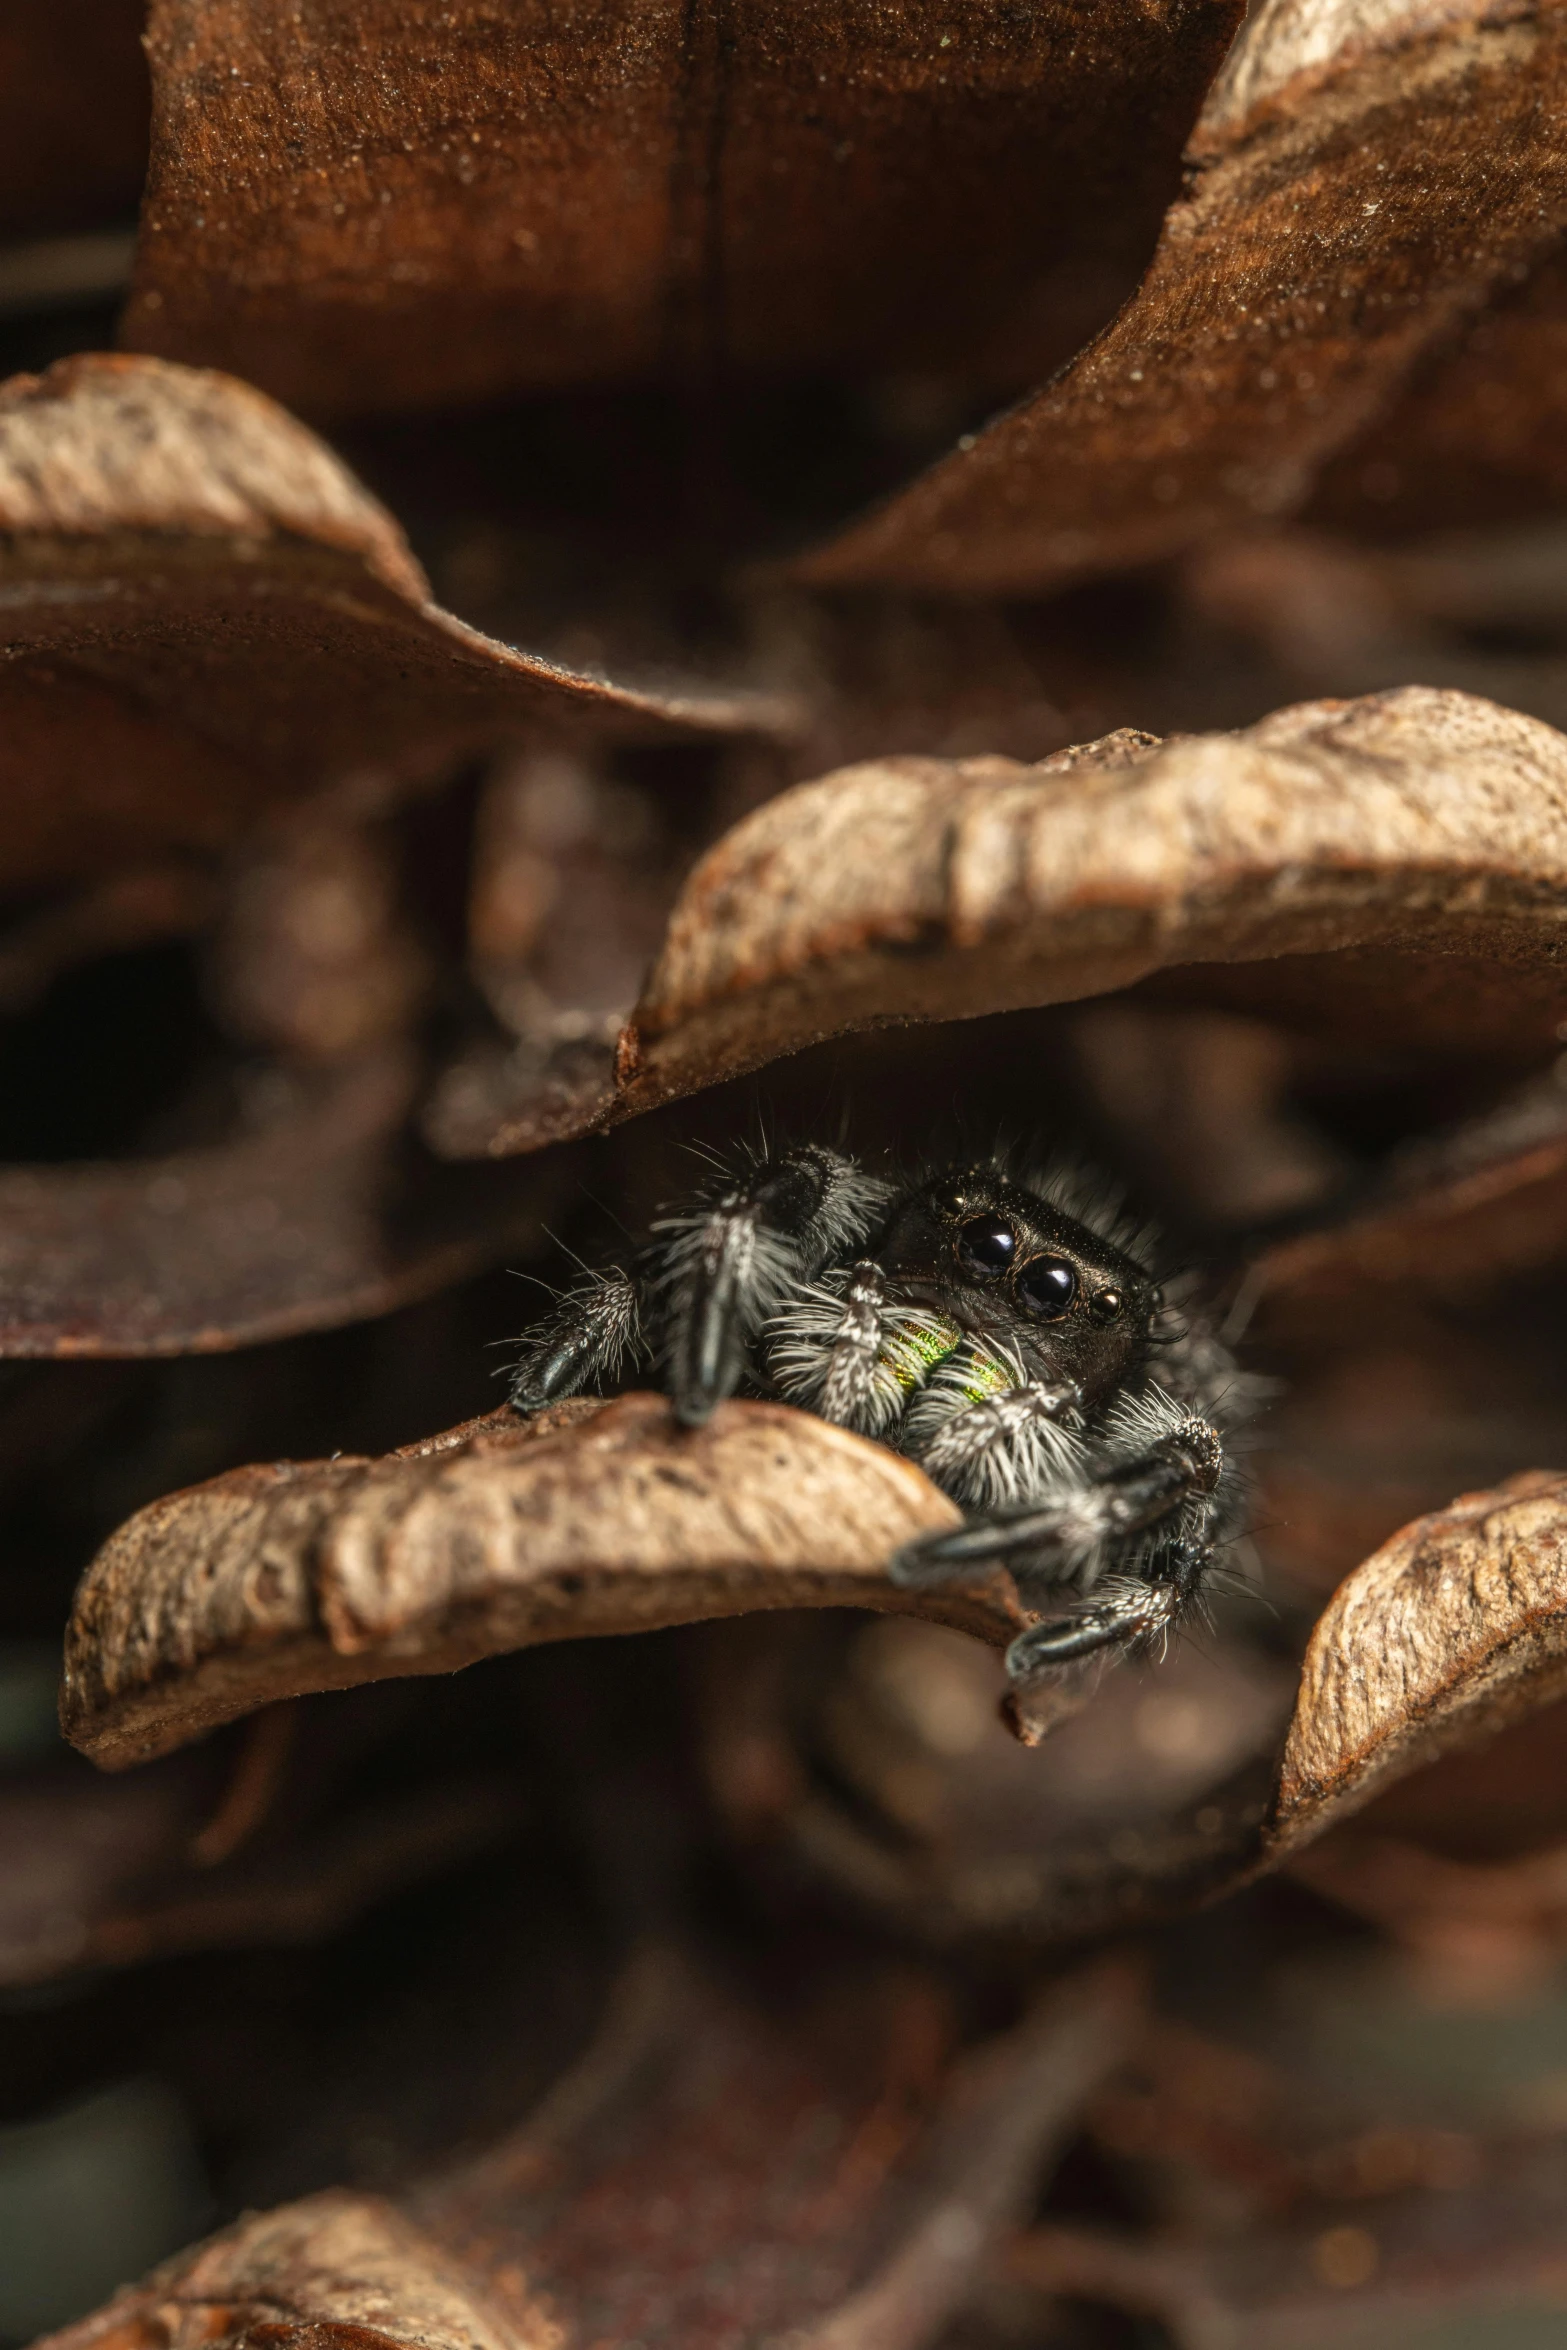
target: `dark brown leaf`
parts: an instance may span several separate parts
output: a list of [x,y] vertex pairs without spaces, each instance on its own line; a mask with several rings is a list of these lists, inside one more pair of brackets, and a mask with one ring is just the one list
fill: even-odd
[[312,1076],[277,1072],[264,1117],[228,1142],[165,1157],[82,1164],[0,1167],[0,1355],[153,1355],[211,1351],[357,1320],[428,1293],[496,1259],[522,1232],[534,1230],[544,1199],[535,1186],[453,1180],[465,1172],[422,1163],[399,1138],[417,1080],[411,1056],[395,1047]]
[[475,1039],[442,1073],[421,1122],[433,1149],[445,1157],[499,1156],[527,1151],[590,1126],[613,1104],[616,1043],[662,935],[684,869],[714,831],[702,794],[696,811],[670,808],[656,793],[602,772],[602,764],[555,746],[497,762],[478,806],[469,906],[469,970],[502,1031]]
[[144,14],[139,0],[8,0],[0,36],[0,234],[31,236],[62,230],[88,230],[135,215],[147,162],[148,76],[140,42]]
[[598,2041],[525,2126],[466,2168],[410,2196],[407,2208],[339,2191],[243,2220],[58,2337],[55,2350],[177,2350],[263,2328],[278,2348],[319,2342],[322,2328],[365,2345],[418,2344],[421,2350],[518,2350],[541,2335],[569,2346],[636,2337],[658,2350],[713,2341],[757,2345],[789,2333],[818,2350],[914,2350],[940,2331],[1092,2088],[1119,2057],[1136,2019],[1135,1990],[1124,1967],[1102,1966],[1060,1985],[1021,2027],[951,2062],[944,2003],[928,1978],[852,1977],[787,2026],[663,1954],[651,1954],[621,1987]]
[[469,629],[436,606],[396,524],[320,441],[248,385],[150,360],[83,356],[0,388],[0,562],[8,659],[0,692],[0,766],[6,812],[0,878],[8,889],[104,870],[170,847],[221,848],[263,807],[372,763],[399,779],[426,779],[457,752],[514,733],[581,721],[644,734],[767,717],[764,709],[627,692],[525,655]]
[[437,1673],[537,1641],[643,1629],[763,1608],[849,1605],[920,1611],[1000,1641],[1022,1620],[999,1594],[917,1595],[897,1592],[881,1571],[889,1550],[924,1529],[956,1522],[956,1508],[910,1463],[871,1443],[782,1406],[732,1403],[702,1432],[679,1431],[663,1398],[634,1394],[605,1405],[567,1405],[528,1423],[505,1411],[379,1461],[355,1459],[246,1468],[162,1501],[130,1521],[101,1553],[82,1585],[68,1651],[62,1716],[70,1738],[111,1769],[163,1752],[279,1696],[408,1674]]
[[[1326,16],[1288,0],[1255,9],[1207,103],[1190,148],[1196,183],[1168,214],[1159,251],[1135,299],[1054,385],[1002,419],[884,509],[806,561],[804,575],[819,586],[878,580],[965,593],[1020,593],[1166,556],[1228,527],[1300,509],[1331,462],[1388,418],[1388,446],[1367,441],[1397,490],[1410,420],[1389,418],[1422,363],[1470,329],[1462,375],[1426,398],[1418,478],[1440,476],[1434,448],[1485,407],[1491,368],[1514,388],[1501,440],[1558,441],[1547,334],[1527,333],[1531,272],[1552,271],[1567,197],[1560,126],[1567,78],[1559,13],[1498,0],[1359,0]],[[1496,302],[1513,332],[1498,352],[1471,323]],[[1562,306],[1553,276],[1542,309],[1552,322]]]
[[952,24],[809,0],[749,0],[718,24],[657,12],[458,5],[417,21],[389,0],[302,25],[257,0],[158,0],[150,24],[156,127],[141,259],[127,330],[137,348],[227,366],[310,410],[403,407],[487,396],[514,387],[722,367],[952,367],[1014,388],[1065,357],[1134,283],[1175,180],[1179,148],[1239,15],[1235,0],[1206,0],[1175,15],[1126,6],[1017,12],[985,0]]
[[[1253,1274],[1265,1317],[1274,1325],[1303,1311],[1374,1314],[1389,1292],[1462,1300],[1514,1273],[1562,1263],[1567,1253],[1567,1135],[1565,1131],[1530,1144],[1446,1170],[1435,1167],[1426,1183],[1398,1186],[1385,1204],[1369,1204],[1357,1217],[1278,1245]],[[1547,1079],[1543,1107],[1567,1106],[1567,1095]]]

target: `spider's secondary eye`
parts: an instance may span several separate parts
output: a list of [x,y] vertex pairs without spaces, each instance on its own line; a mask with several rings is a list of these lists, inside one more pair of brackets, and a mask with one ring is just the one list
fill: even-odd
[[1107,1324],[1117,1319],[1123,1309],[1124,1299],[1122,1291],[1111,1287],[1105,1287],[1092,1294],[1087,1301],[1087,1311],[1094,1321],[1101,1324]]
[[959,1226],[954,1245],[959,1263],[971,1274],[980,1279],[996,1279],[1008,1270],[1015,1256],[1017,1244],[1015,1233],[1006,1224],[992,1217],[976,1217]]
[[1061,1319],[1070,1308],[1078,1291],[1078,1276],[1074,1267],[1062,1258],[1040,1257],[1024,1266],[1017,1277],[1016,1290],[1020,1302],[1039,1318],[1046,1320]]

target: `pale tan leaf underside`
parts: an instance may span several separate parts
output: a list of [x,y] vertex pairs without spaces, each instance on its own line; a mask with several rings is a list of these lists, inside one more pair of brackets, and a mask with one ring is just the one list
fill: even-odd
[[705,1086],[834,1034],[895,1022],[957,1018],[1070,1001],[1158,979],[1164,991],[1405,1043],[1546,1048],[1567,1001],[1567,741],[1552,728],[1464,693],[1411,689],[1284,709],[1242,732],[1157,742],[1124,733],[1044,761],[891,759],[845,770],[786,792],[743,821],[697,865],[622,1045],[618,1115]]
[[529,1424],[503,1412],[398,1455],[243,1468],[151,1505],[113,1536],[83,1579],[67,1642],[63,1718],[70,1737],[107,1767],[128,1766],[280,1696],[409,1674],[440,1672],[537,1641],[636,1630],[765,1608],[847,1604],[921,1612],[1001,1640],[1021,1621],[998,1594],[918,1597],[895,1590],[882,1571],[889,1550],[921,1532],[957,1522],[956,1508],[910,1463],[874,1444],[779,1405],[730,1403],[700,1433],[679,1430],[663,1398],[635,1393],[605,1405],[563,1406]]
[[[883,1570],[896,1544],[956,1519],[955,1507],[907,1460],[808,1416],[772,1404],[730,1403],[699,1433],[678,1430],[663,1399],[636,1393],[607,1404],[570,1404],[527,1424],[502,1413],[389,1457],[263,1466],[232,1472],[144,1509],[111,1539],[84,1577],[68,1635],[62,1717],[69,1737],[107,1769],[125,1768],[285,1695],[439,1671],[546,1640],[634,1631],[780,1607],[851,1606],[924,1615],[1000,1642],[1023,1620],[1005,1579],[944,1597],[898,1591]],[[1262,1842],[1233,1858],[1236,1876],[1285,1856],[1390,1780],[1555,1698],[1567,1683],[1567,1478],[1538,1471],[1408,1526],[1346,1579],[1314,1632]]]

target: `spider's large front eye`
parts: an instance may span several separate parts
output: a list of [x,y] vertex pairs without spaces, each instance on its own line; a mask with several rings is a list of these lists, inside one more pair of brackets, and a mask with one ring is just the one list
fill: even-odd
[[1019,1301],[1032,1313],[1042,1320],[1058,1320],[1068,1312],[1078,1291],[1078,1275],[1072,1264],[1061,1258],[1045,1256],[1031,1260],[1018,1274],[1015,1286]]
[[993,1217],[976,1217],[959,1226],[953,1245],[959,1262],[973,1277],[988,1280],[997,1279],[1007,1272],[1016,1254],[1017,1243],[1015,1234],[1007,1224]]

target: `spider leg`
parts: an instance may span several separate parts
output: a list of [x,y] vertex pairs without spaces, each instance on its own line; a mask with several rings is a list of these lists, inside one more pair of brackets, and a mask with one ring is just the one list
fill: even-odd
[[1212,1561],[1212,1545],[1201,1541],[1169,1545],[1146,1572],[1147,1580],[1135,1575],[1103,1588],[1092,1604],[1076,1611],[1036,1623],[1017,1636],[1006,1651],[1006,1668],[1013,1681],[1022,1681],[1053,1668],[1079,1661],[1110,1647],[1144,1648],[1174,1627],[1194,1604]]
[[890,1567],[895,1581],[923,1585],[989,1571],[999,1564],[1012,1566],[1021,1586],[1036,1583],[1056,1584],[1078,1577],[1108,1555],[1182,1511],[1204,1527],[1225,1465],[1220,1437],[1208,1423],[1192,1418],[1135,1456],[1098,1467],[1073,1484],[1062,1481],[1032,1499],[993,1509],[952,1531],[923,1537],[896,1553]]
[[885,1210],[891,1189],[830,1149],[812,1144],[757,1163],[746,1175],[686,1213],[664,1219],[654,1230],[668,1235],[664,1292],[670,1384],[677,1417],[688,1426],[700,1426],[739,1382],[747,1346],[793,1285],[814,1278],[835,1251],[863,1243]]
[[512,1370],[508,1396],[513,1409],[532,1414],[555,1401],[615,1380],[628,1353],[644,1351],[637,1289],[631,1274],[619,1268],[580,1279],[556,1299],[554,1309],[526,1338],[524,1349]]

